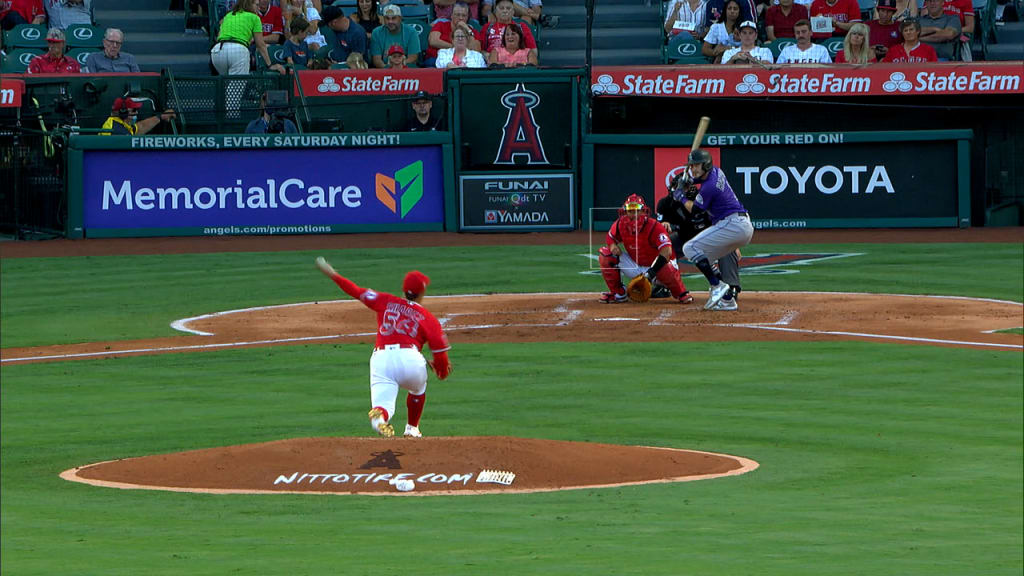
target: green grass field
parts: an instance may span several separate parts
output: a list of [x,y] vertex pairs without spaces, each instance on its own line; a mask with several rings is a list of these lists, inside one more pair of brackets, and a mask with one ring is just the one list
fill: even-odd
[[[463,344],[453,335],[453,378],[432,385],[422,428],[427,435],[498,435],[690,448],[749,456],[762,466],[746,476],[697,482],[537,494],[414,498],[281,495],[207,495],[107,489],[62,481],[60,471],[100,460],[307,436],[365,436],[367,346],[326,344],[8,366],[0,373],[0,467],[3,574],[606,574],[1021,574],[1024,564],[1024,356],[1020,351],[974,350],[863,342],[781,343]],[[336,299],[344,296],[312,267],[319,254],[362,285],[395,291],[405,270],[416,267],[433,276],[433,294],[601,290],[600,278],[579,274],[588,267],[584,246],[548,246],[69,258],[0,259],[0,339],[5,347],[168,336],[172,319],[249,306]],[[1024,301],[1024,246],[1003,244],[751,246],[744,254],[779,252],[859,252],[860,256],[793,267],[800,273],[744,277],[746,290],[806,290],[941,294]]]

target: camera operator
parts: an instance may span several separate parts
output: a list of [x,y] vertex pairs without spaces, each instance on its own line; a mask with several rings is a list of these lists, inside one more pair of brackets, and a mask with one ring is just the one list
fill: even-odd
[[140,121],[138,119],[139,110],[143,107],[141,103],[129,97],[117,97],[112,104],[111,116],[103,123],[101,135],[145,135],[162,122],[168,122],[174,119],[176,115],[173,109],[167,109],[163,113],[151,116]]
[[298,133],[297,128],[293,121],[287,118],[287,92],[282,90],[274,90],[265,92],[260,101],[261,107],[261,115],[248,124],[245,133]]

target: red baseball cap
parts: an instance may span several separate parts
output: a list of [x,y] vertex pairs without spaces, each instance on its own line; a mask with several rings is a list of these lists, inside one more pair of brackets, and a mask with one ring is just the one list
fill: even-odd
[[392,45],[388,51],[388,56],[392,55],[393,54],[405,54],[403,49],[402,46],[395,44],[396,45]]
[[405,293],[412,293],[418,295],[424,294],[426,289],[430,282],[430,279],[420,271],[415,270],[410,272],[404,277],[402,288]]
[[117,97],[112,104],[112,111],[118,111],[124,109],[138,109],[142,107],[142,104],[128,97]]

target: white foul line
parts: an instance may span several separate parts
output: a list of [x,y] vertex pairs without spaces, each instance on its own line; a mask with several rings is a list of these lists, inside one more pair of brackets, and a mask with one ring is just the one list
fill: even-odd
[[980,346],[1019,349],[1024,349],[1024,346],[1011,344],[986,343],[980,342],[936,339],[919,337],[902,336],[836,331],[829,331],[805,329],[787,328],[778,326],[751,324],[728,324],[723,326],[802,333],[858,337],[893,340],[923,342],[942,344]]

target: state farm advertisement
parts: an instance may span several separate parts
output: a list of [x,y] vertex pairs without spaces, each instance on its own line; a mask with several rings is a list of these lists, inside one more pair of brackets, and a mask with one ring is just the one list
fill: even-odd
[[861,68],[841,65],[831,66],[813,66],[789,65],[768,69],[734,66],[594,67],[592,71],[592,91],[595,96],[704,97],[833,96],[951,94],[1024,94],[1024,69],[1019,62],[937,63],[920,65],[880,64]]
[[20,108],[22,104],[22,98],[25,91],[25,85],[24,81],[15,79],[8,79],[4,78],[0,80],[0,107],[7,107]]
[[297,74],[304,94],[307,98],[312,97],[384,95],[410,95],[422,90],[430,94],[443,94],[444,71],[437,68],[417,69],[381,69],[353,70],[346,69],[332,70],[303,70]]

